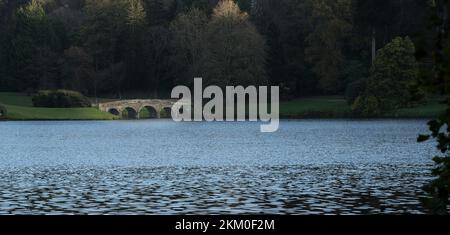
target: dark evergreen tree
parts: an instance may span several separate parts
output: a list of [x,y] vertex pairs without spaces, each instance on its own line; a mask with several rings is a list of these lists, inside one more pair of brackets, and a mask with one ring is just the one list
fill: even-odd
[[168,23],[169,19],[169,14],[163,2],[163,0],[144,0],[144,4],[146,13],[147,24],[152,26],[159,25],[164,23]]

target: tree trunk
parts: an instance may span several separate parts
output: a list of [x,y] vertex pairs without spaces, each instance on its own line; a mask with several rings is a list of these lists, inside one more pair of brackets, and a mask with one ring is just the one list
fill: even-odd
[[374,64],[376,56],[376,32],[374,28],[372,31],[372,64]]

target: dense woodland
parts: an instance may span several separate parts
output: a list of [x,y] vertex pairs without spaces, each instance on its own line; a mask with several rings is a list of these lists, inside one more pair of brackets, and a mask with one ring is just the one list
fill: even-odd
[[143,94],[149,97],[166,97],[173,86],[181,84],[191,85],[194,77],[203,77],[206,84],[214,84],[223,87],[227,85],[280,85],[282,99],[314,95],[346,95],[356,111],[366,115],[373,115],[385,110],[407,105],[421,91],[414,91],[414,81],[419,68],[427,65],[427,56],[421,61],[416,61],[416,54],[429,47],[430,1],[422,0],[184,0],[0,0],[0,91],[35,91],[45,89],[62,89],[76,90],[90,96],[107,96],[120,98],[128,94]]

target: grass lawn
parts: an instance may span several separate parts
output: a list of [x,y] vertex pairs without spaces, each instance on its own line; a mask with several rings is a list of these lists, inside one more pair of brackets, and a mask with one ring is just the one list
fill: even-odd
[[[0,103],[4,104],[8,113],[7,118],[11,120],[109,120],[118,119],[113,115],[108,113],[102,112],[95,108],[38,108],[32,107],[31,97],[24,94],[16,93],[0,93]],[[336,96],[321,96],[319,97],[308,97],[280,103],[280,116],[283,118],[351,118],[351,108],[344,97]],[[439,103],[439,98],[429,99],[414,107],[401,109],[386,115],[384,117],[399,118],[427,118],[434,117],[441,112],[445,110],[446,106]],[[146,117],[145,109],[140,117]]]
[[[344,118],[351,117],[351,105],[348,104],[345,97],[333,96],[330,97],[322,96],[320,97],[312,97],[302,98],[291,101],[281,102],[280,107],[280,116],[286,118]],[[446,109],[445,105],[439,103],[440,99],[438,98],[429,98],[420,104],[410,108],[401,109],[385,115],[386,118],[428,118],[435,117]]]
[[347,102],[344,97],[332,96],[329,97],[323,96],[319,97],[314,97],[302,98],[290,101],[282,102],[280,104],[280,113],[281,117],[290,118],[318,118],[349,117],[351,112],[351,107]]
[[0,103],[4,104],[7,110],[7,119],[14,120],[110,120],[114,119],[114,116],[108,113],[102,112],[95,108],[40,108],[32,107],[31,97],[24,94],[16,93],[0,93]]
[[437,115],[445,110],[447,106],[445,104],[441,104],[439,98],[431,98],[427,100],[426,100],[422,103],[414,107],[410,108],[404,108],[396,111],[389,115],[391,117],[402,117],[406,118],[425,117],[429,118],[430,117],[436,117]]

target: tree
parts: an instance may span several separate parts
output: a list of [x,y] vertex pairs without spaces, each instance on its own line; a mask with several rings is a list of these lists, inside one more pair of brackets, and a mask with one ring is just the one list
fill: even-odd
[[60,56],[47,47],[39,47],[31,57],[27,65],[23,68],[22,73],[27,79],[25,88],[34,90],[41,89],[56,89],[60,87],[61,81],[60,82],[61,76],[61,68],[62,62]]
[[291,0],[278,1],[274,0],[266,0],[260,7],[262,14],[252,15],[251,19],[256,26],[258,30],[267,40],[268,53],[267,60],[267,70],[270,84],[280,86],[281,92],[280,94],[282,99],[289,99],[301,95],[309,95],[317,93],[316,85],[317,81],[313,78],[310,64],[306,62],[305,53],[306,44],[305,39],[310,31],[308,25],[308,12],[305,1]]
[[[448,207],[450,204],[450,157],[449,153],[450,147],[450,100],[448,99],[444,102],[447,106],[447,110],[433,120],[428,123],[431,134],[423,135],[419,136],[418,141],[423,142],[433,138],[438,143],[437,148],[442,154],[434,157],[435,167],[431,173],[435,178],[428,184],[424,187],[427,197],[423,199],[425,206],[434,214],[448,214]],[[432,68],[428,71],[424,72],[421,78],[422,87],[436,94],[444,95],[448,96],[450,89],[450,18],[448,14],[450,7],[450,1],[446,0],[437,0],[432,2],[431,7],[433,11],[433,26],[435,26],[434,40],[435,44],[432,54],[433,62]]]
[[[102,84],[113,89],[109,92],[152,90],[154,94],[156,89],[167,89],[174,84],[189,84],[195,76],[218,78],[222,84],[267,82],[281,87],[281,99],[289,99],[301,96],[329,93],[342,95],[346,89],[352,100],[361,95],[368,76],[365,71],[370,68],[371,41],[375,50],[390,42],[394,37],[411,35],[411,41],[428,43],[430,34],[421,33],[425,24],[425,0],[302,0],[234,0],[228,15],[217,15],[217,10],[227,1],[207,0],[0,0],[0,89],[11,91],[22,90],[45,83],[26,71],[35,71],[45,65],[53,71],[64,58],[64,51],[72,47],[83,48],[84,52],[92,57],[95,73],[98,77],[108,71],[121,71],[121,76],[101,76],[115,80],[110,84],[102,80]],[[116,86],[116,81],[121,81],[119,90]],[[261,81],[252,81],[257,77],[262,77]],[[163,59],[159,64],[154,58]],[[54,81],[59,84],[65,78]],[[195,14],[191,9],[197,9]]]
[[352,0],[312,0],[307,2],[308,9],[310,14],[309,21],[309,28],[310,32],[306,39],[307,46],[305,50],[305,54],[306,60],[312,64],[312,70],[319,80],[319,88],[328,93],[335,93],[340,90],[342,85],[339,80],[341,76],[340,72],[344,63],[343,46],[343,41],[349,34],[352,28]]
[[364,35],[370,40],[371,46],[367,46],[366,48],[370,49],[371,59],[373,63],[376,55],[377,45],[377,38],[383,39],[386,44],[388,39],[387,30],[393,23],[394,16],[396,11],[395,6],[395,1],[387,0],[357,0],[356,3],[356,11],[355,22],[357,23],[357,27],[359,27],[359,32]]
[[347,61],[347,65],[344,68],[342,72],[345,79],[346,87],[345,91],[345,95],[349,104],[352,104],[358,96],[362,95],[366,87],[366,83],[368,79],[369,71],[365,64],[361,63],[361,61],[357,60]]
[[125,32],[127,19],[127,10],[128,8],[127,1],[123,0],[86,0],[85,9],[84,9],[87,15],[87,19],[81,33],[85,39],[83,43],[93,57],[96,71],[102,70],[116,63],[119,58],[121,46],[121,40],[123,40],[123,33]]
[[375,97],[373,96],[358,96],[355,100],[351,108],[352,108],[352,112],[354,116],[365,117],[377,117],[381,115],[381,111],[380,104],[379,100]]
[[171,30],[174,36],[174,59],[178,65],[177,78],[176,83],[178,84],[193,85],[193,77],[202,77],[204,74],[206,59],[207,45],[208,42],[206,33],[207,29],[208,19],[205,13],[198,9],[194,8],[185,13],[180,14],[171,24]]
[[396,37],[401,36],[412,36],[425,35],[422,31],[426,28],[426,24],[428,20],[428,1],[420,0],[400,0],[396,1],[388,0],[355,0],[355,28],[358,30],[354,32],[354,37],[362,43],[362,47],[358,50],[362,50],[371,57],[371,63],[375,60],[376,54],[376,50],[382,47]]
[[[15,79],[13,86],[18,90],[23,90],[29,88],[37,89],[41,83],[40,78],[37,74],[42,74],[46,73],[44,64],[55,64],[47,59],[51,58],[57,58],[52,49],[56,47],[58,39],[55,35],[51,24],[41,4],[37,0],[33,0],[26,5],[20,7],[14,15],[7,32],[6,38],[5,53],[8,57],[7,62],[8,73]],[[48,57],[43,55],[53,55]],[[42,59],[47,61],[38,61]]]
[[255,16],[259,16],[264,15],[269,8],[270,0],[250,0],[252,1],[247,1],[245,2],[250,2],[250,10],[252,15]]
[[214,10],[212,18],[207,27],[208,47],[205,82],[208,84],[214,84],[222,87],[230,85],[261,85],[267,82],[265,67],[266,60],[265,41],[263,37],[258,33],[255,27],[249,20],[248,15],[240,10],[237,4],[230,0],[222,0]]
[[172,43],[172,36],[170,32],[166,27],[159,26],[155,26],[149,28],[146,32],[144,40],[145,48],[143,48],[146,58],[145,64],[146,68],[144,79],[144,83],[147,91],[152,91],[153,97],[157,98],[161,95],[159,91],[165,91],[172,88],[172,77],[174,72],[173,68],[178,65],[172,63],[171,59],[172,57],[171,53]]
[[[62,50],[66,49],[72,45],[81,45],[83,41],[82,39],[82,35],[80,34],[82,26],[85,25],[86,18],[86,14],[82,11],[82,7],[77,4],[74,4],[73,7],[68,7],[65,5],[58,6],[53,10],[48,13],[49,18],[55,26],[57,26],[58,31],[57,33],[61,34],[63,39],[63,46]],[[74,3],[74,1],[69,1],[69,3]]]
[[97,81],[96,82],[95,70],[92,57],[86,53],[84,49],[79,47],[71,47],[64,51],[64,66],[66,75],[66,79],[62,83],[62,87],[66,89],[75,90],[81,92],[85,94],[89,94],[96,95]]
[[192,8],[198,9],[209,15],[220,0],[183,0],[179,1],[181,2],[185,11],[187,11],[190,9],[194,9]]
[[118,62],[120,63],[113,64],[109,67],[100,71],[96,72],[98,83],[98,91],[104,94],[110,94],[117,95],[114,97],[121,99],[122,97],[122,93],[124,90],[123,84],[126,78],[126,70],[125,66],[123,62]]
[[4,13],[4,4],[3,0],[0,0],[0,90],[2,90],[8,87],[5,77],[7,76],[6,73],[6,51],[4,47],[6,43],[5,35],[6,33],[5,26]]
[[147,17],[147,22],[148,24],[153,26],[158,25],[165,23],[167,23],[169,18],[167,10],[164,5],[163,0],[144,0],[145,9],[147,13],[146,15]]
[[143,5],[141,1],[142,0],[130,0],[129,2],[127,20],[128,25],[132,27],[137,27],[141,26],[145,24],[145,19],[146,13]]
[[415,56],[415,48],[413,43],[408,37],[404,38],[398,37],[381,49],[378,52],[377,58],[375,59],[367,85],[365,93],[363,96],[376,98],[378,104],[377,106],[380,110],[373,113],[385,113],[406,106],[410,100],[411,96],[410,91],[410,87],[415,83],[418,73],[418,65]]
[[146,56],[144,48],[149,46],[144,43],[145,36],[146,24],[145,16],[146,18],[146,13],[141,0],[132,0],[128,2],[127,17],[127,26],[125,40],[122,53],[123,58],[126,68],[127,77],[125,86],[129,89],[134,89],[142,87],[146,69]]

